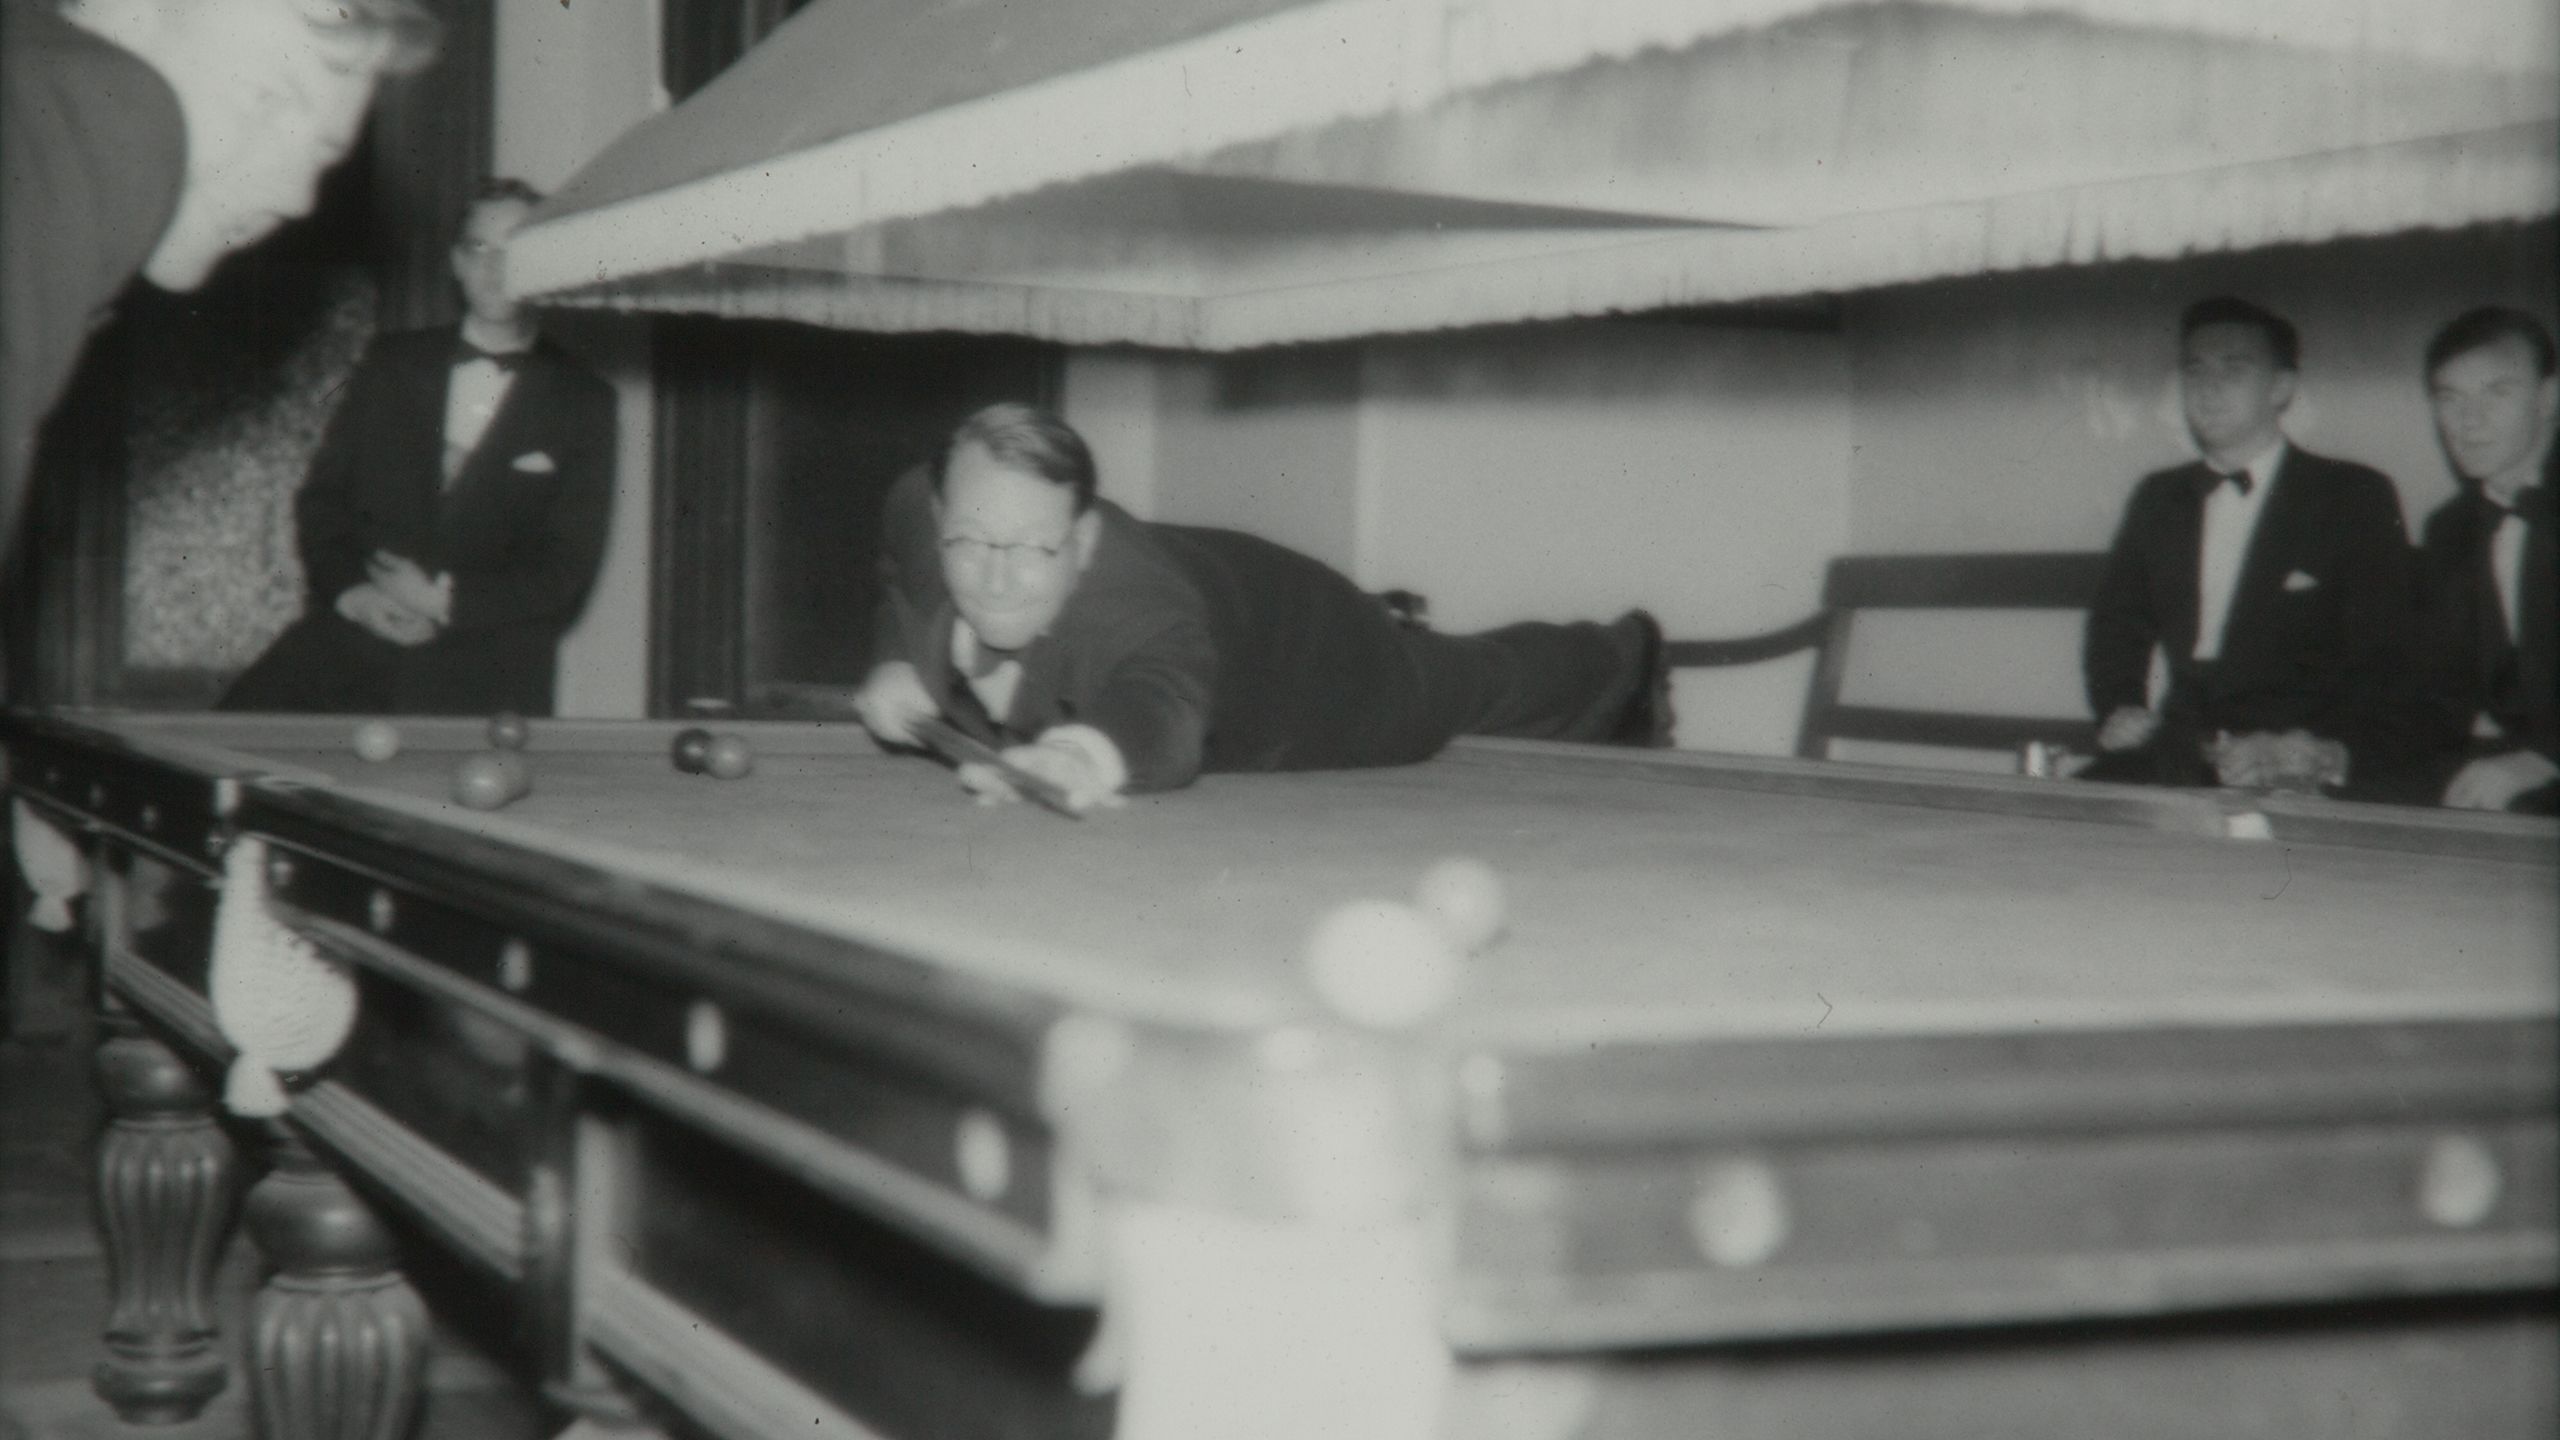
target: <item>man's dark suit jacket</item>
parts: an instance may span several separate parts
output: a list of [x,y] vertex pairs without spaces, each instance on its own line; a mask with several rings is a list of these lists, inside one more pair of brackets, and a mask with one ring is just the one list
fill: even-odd
[[[2519,580],[2520,623],[2511,637],[2495,587],[2488,543],[2504,513],[2471,484],[2433,513],[2424,527],[2419,556],[2421,673],[2425,684],[2429,780],[2437,792],[2467,760],[2523,749],[2560,761],[2560,581],[2552,497],[2560,487],[2560,450],[2546,462],[2540,489],[2521,496],[2516,511],[2527,523]],[[2484,711],[2497,721],[2506,738],[2485,744],[2472,737],[2473,719]]]
[[[490,426],[449,487],[442,476],[444,417],[458,332],[444,327],[382,336],[358,365],[295,504],[307,586],[305,616],[233,687],[226,708],[388,709],[403,713],[552,712],[557,642],[577,617],[600,566],[611,516],[616,399],[606,382],[553,346],[539,343],[524,361]],[[362,631],[334,613],[338,595],[367,579],[367,560],[378,549],[407,557],[430,574],[451,573],[455,598],[448,626],[432,642],[398,647]],[[314,698],[308,689],[331,678],[309,673],[351,647],[362,656],[345,689]],[[387,670],[387,695],[358,694]]]
[[155,247],[178,203],[187,137],[175,96],[158,74],[134,55],[54,15],[49,6],[0,2],[0,311],[0,550],[18,524],[37,438],[100,318]]
[[2370,765],[2397,763],[2408,749],[2407,662],[2411,601],[2407,539],[2396,490],[2386,477],[2368,467],[2306,453],[2288,443],[2241,566],[2218,660],[2201,663],[2192,657],[2198,636],[2203,502],[2213,475],[2200,461],[2155,473],[2141,481],[2128,504],[2085,628],[2084,665],[2089,701],[2101,721],[2121,706],[2143,706],[2153,646],[2169,656],[2170,686],[2161,708],[2163,744],[2209,741],[2217,733],[2306,731],[2347,745],[2353,774]]

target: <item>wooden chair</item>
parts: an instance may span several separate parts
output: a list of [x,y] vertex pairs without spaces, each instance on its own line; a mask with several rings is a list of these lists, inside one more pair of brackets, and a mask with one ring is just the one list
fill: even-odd
[[1832,740],[1851,740],[2014,752],[2031,740],[2088,751],[2093,741],[2093,721],[2085,714],[2022,717],[1842,702],[1841,692],[1858,616],[1873,610],[2085,610],[2095,595],[2106,558],[2103,552],[2019,552],[1968,554],[1852,555],[1833,560],[1827,570],[1821,610],[1794,624],[1756,636],[1710,640],[1672,640],[1666,647],[1673,668],[1726,666],[1762,662],[1812,648],[1818,653],[1800,724],[1797,753],[1806,758],[1828,758]]

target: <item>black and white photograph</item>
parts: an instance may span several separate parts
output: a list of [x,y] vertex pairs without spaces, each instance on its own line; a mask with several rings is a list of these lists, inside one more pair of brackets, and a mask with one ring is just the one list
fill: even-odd
[[0,1440],[2551,1440],[2560,1400],[2560,0],[0,0]]

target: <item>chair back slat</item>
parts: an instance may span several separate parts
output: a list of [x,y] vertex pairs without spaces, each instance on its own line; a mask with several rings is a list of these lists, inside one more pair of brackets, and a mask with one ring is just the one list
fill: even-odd
[[2107,559],[2101,552],[2021,552],[2013,553],[1844,556],[1831,562],[1825,582],[1824,606],[1831,609],[2086,609],[2094,597]]
[[2087,715],[2024,716],[1848,703],[1841,698],[1860,612],[1891,610],[2085,610],[2095,596],[2106,560],[2104,552],[2009,552],[2005,553],[1854,555],[1833,559],[1826,572],[1823,609],[1785,628],[1746,638],[1671,641],[1666,648],[1675,668],[1756,663],[1813,648],[1816,658],[1800,721],[1796,754],[1827,759],[1834,739],[1968,749],[2015,750],[2032,741],[2086,749],[2093,741],[2094,723]]

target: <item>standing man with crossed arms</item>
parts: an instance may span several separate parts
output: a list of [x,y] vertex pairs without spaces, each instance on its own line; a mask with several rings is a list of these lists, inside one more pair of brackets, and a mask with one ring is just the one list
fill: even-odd
[[420,70],[434,59],[441,28],[414,0],[75,0],[57,7],[38,0],[0,2],[0,552],[19,525],[36,437],[108,308],[136,271],[161,288],[185,292],[201,286],[221,259],[311,209],[318,180],[358,138],[380,76]]

